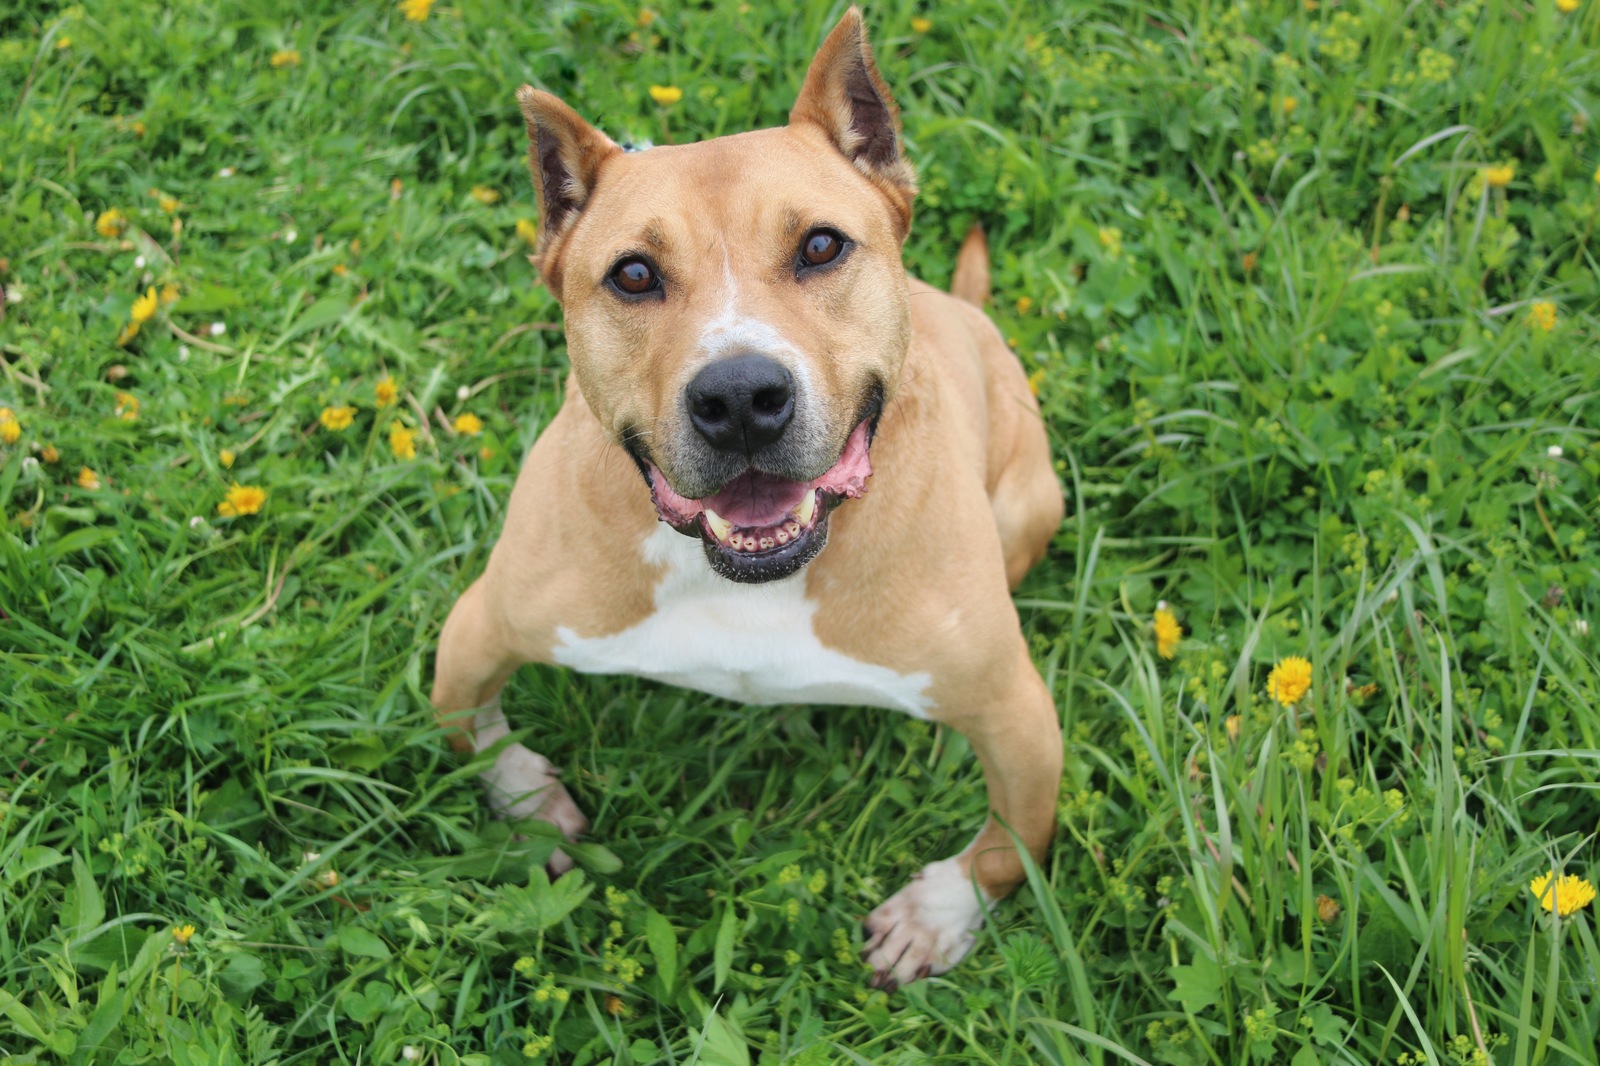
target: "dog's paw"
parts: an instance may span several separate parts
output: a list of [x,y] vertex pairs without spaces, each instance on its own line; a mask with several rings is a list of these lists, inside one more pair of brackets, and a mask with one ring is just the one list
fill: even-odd
[[953,857],[926,865],[905,887],[876,908],[863,924],[867,942],[862,955],[874,971],[872,986],[888,991],[926,976],[944,973],[958,963],[973,946],[975,933],[983,923],[983,905],[977,890]]
[[[589,822],[559,780],[559,771],[543,756],[516,742],[501,750],[492,768],[481,775],[491,807],[500,818],[511,819],[537,818],[555,825],[569,841],[575,841],[589,829]],[[571,858],[558,849],[551,856],[546,865],[554,877],[573,868]]]

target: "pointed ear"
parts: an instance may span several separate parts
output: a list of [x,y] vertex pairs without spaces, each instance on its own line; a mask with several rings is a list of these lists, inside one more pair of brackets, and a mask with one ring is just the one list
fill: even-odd
[[564,240],[593,191],[602,164],[622,150],[615,143],[586,122],[559,98],[525,84],[516,93],[525,122],[529,143],[529,165],[539,204],[539,223],[534,260],[546,284],[559,297],[560,278],[559,252]]
[[789,119],[790,125],[812,124],[822,128],[839,151],[884,192],[901,220],[902,234],[910,228],[911,203],[916,191],[914,170],[902,154],[898,109],[878,72],[866,36],[860,9],[851,7],[831,32],[813,60]]

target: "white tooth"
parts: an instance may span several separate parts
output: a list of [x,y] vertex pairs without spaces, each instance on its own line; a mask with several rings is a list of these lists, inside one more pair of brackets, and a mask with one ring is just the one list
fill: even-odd
[[814,489],[807,494],[793,513],[795,518],[802,528],[809,526],[815,513],[817,502],[817,490]]
[[732,523],[718,515],[712,510],[708,508],[704,512],[708,527],[719,542],[726,544],[733,527]]

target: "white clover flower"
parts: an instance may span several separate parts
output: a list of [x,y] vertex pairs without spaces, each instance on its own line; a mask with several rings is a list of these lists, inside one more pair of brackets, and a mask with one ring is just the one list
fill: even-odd
[[1547,448],[1546,454],[1549,458],[1556,459],[1561,458],[1564,454],[1563,448],[1559,445],[1552,445]]
[[209,327],[209,333],[213,336],[222,336],[226,331],[226,324],[220,321],[212,323]]

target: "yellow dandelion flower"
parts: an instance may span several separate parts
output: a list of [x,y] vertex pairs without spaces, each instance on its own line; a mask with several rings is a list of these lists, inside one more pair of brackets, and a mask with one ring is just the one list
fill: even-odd
[[159,296],[161,306],[165,307],[177,302],[181,294],[179,287],[175,284],[169,283],[161,289]]
[[377,406],[381,409],[396,404],[399,394],[399,388],[391,377],[385,377],[376,383],[374,387],[374,393]]
[[186,947],[196,933],[196,927],[192,924],[185,924],[185,925],[174,927],[172,931],[173,938],[179,946]]
[[1326,895],[1318,895],[1315,900],[1315,904],[1318,916],[1324,924],[1329,924],[1338,918],[1342,910],[1340,903],[1335,899]]
[[297,50],[290,49],[275,51],[270,58],[270,65],[275,68],[285,68],[299,65],[301,61],[301,53]]
[[170,215],[176,213],[182,204],[174,197],[164,194],[159,196],[158,201],[158,205],[162,211]]
[[389,435],[389,443],[392,451],[396,458],[404,460],[411,460],[416,458],[416,452],[415,443],[416,431],[405,427],[403,423],[396,421],[391,424]]
[[133,322],[141,325],[153,318],[159,307],[159,298],[155,287],[150,287],[144,295],[135,299],[131,311],[131,318]]
[[1552,301],[1542,300],[1536,300],[1531,303],[1529,311],[1529,321],[1536,328],[1545,332],[1553,331],[1557,323],[1557,307]]
[[218,505],[218,513],[224,516],[239,516],[258,514],[267,499],[267,492],[258,486],[245,486],[235,482],[228,488],[224,501]]
[[47,464],[56,464],[60,459],[60,451],[53,445],[46,445],[42,450],[40,456],[41,460]]
[[1290,656],[1280,660],[1273,668],[1267,681],[1267,692],[1270,697],[1286,707],[1298,702],[1310,691],[1312,679],[1312,667],[1309,661],[1300,656]]
[[642,8],[639,12],[636,18],[636,23],[640,28],[649,27],[658,16],[654,10],[647,8]]
[[1225,717],[1224,722],[1224,728],[1230,743],[1236,743],[1241,735],[1243,719],[1241,715],[1236,714]]
[[116,392],[114,398],[114,414],[116,418],[126,421],[137,421],[140,411],[140,400],[135,396],[126,392]]
[[470,192],[471,197],[478,202],[485,205],[491,205],[501,200],[501,194],[494,188],[480,184],[473,187]]
[[326,406],[319,415],[319,421],[326,429],[336,432],[344,430],[352,424],[356,408],[350,405]]
[[95,222],[95,229],[102,236],[108,238],[117,238],[122,234],[128,225],[127,220],[121,211],[113,207],[99,214]]
[[1555,0],[1555,6],[1562,14],[1570,14],[1576,11],[1580,5],[1580,0]]
[[910,23],[911,29],[918,34],[926,34],[931,31],[933,24],[929,18],[919,16],[911,18]]
[[1501,164],[1485,167],[1481,173],[1488,186],[1499,188],[1505,187],[1513,180],[1515,172],[1515,164],[1507,162]]
[[478,416],[469,412],[464,412],[455,418],[452,425],[457,433],[470,436],[478,436],[483,430],[484,424]]
[[56,40],[55,47],[58,50],[64,50],[70,47],[73,43],[70,36],[63,35]]
[[480,460],[487,461],[493,457],[494,453],[492,449],[486,445],[480,448],[478,453]]
[[336,276],[343,277],[348,274],[348,268],[346,264],[340,263],[336,263],[331,269]]
[[1183,630],[1172,610],[1160,606],[1154,613],[1154,629],[1158,654],[1165,659],[1172,659],[1183,634]]
[[1035,397],[1041,396],[1042,387],[1047,377],[1047,370],[1043,367],[1039,367],[1029,374],[1027,379],[1030,390]]
[[1031,309],[1033,305],[1033,301],[1031,297],[1027,295],[1023,295],[1018,298],[1015,304],[1016,310],[1019,315],[1026,315]]
[[1281,107],[1282,113],[1286,116],[1292,115],[1297,108],[1299,103],[1295,97],[1285,97],[1281,102]]
[[415,22],[425,22],[429,16],[434,0],[401,0],[398,6],[406,19]]
[[1597,167],[1593,177],[1594,182],[1598,185],[1600,185],[1600,167]]
[[79,472],[76,480],[79,487],[89,490],[98,490],[102,485],[100,477],[91,469],[84,465]]
[[665,107],[678,103],[683,98],[683,91],[680,87],[672,86],[651,85],[648,91],[651,98],[656,104]]
[[524,218],[516,222],[515,229],[518,237],[530,245],[535,245],[537,238],[537,227],[532,220]]
[[236,453],[231,449],[223,448],[218,454],[218,458],[221,465],[226,469],[231,469],[236,460]]
[[1592,883],[1576,875],[1566,875],[1556,879],[1553,871],[1535,878],[1530,884],[1530,891],[1538,898],[1543,909],[1547,912],[1557,912],[1562,917],[1567,917],[1593,902],[1596,897],[1596,889]]
[[126,346],[140,331],[140,324],[136,321],[131,321],[119,329],[115,342],[116,346],[121,347]]
[[0,442],[7,444],[14,444],[20,438],[22,430],[20,424],[12,410],[8,408],[0,408]]

